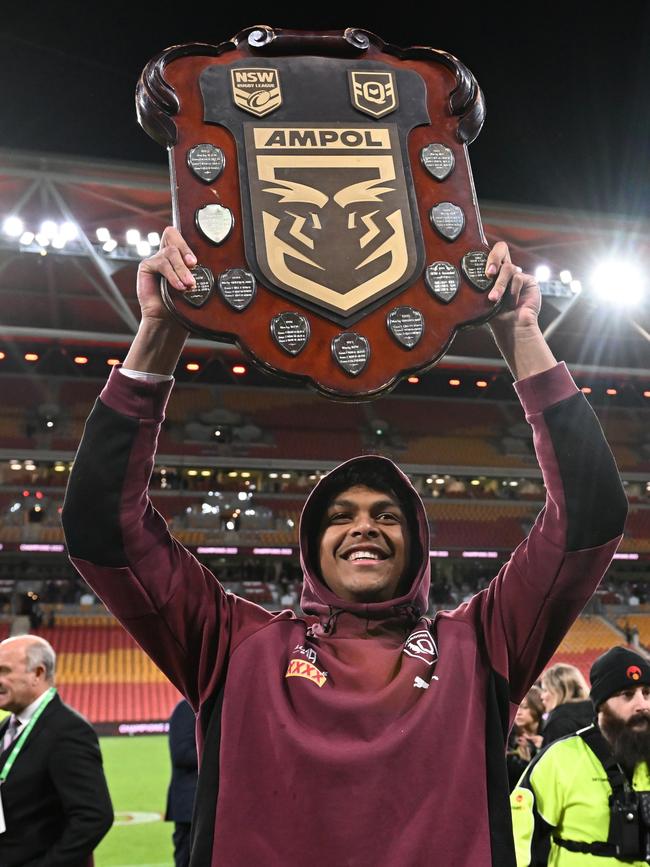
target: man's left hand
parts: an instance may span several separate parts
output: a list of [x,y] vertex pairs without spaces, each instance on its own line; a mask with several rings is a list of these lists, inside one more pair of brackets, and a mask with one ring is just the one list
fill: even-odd
[[489,300],[496,303],[506,296],[502,309],[490,322],[490,326],[494,332],[521,331],[537,328],[539,311],[541,306],[541,294],[536,280],[532,275],[524,273],[521,268],[512,263],[508,246],[505,242],[499,242],[494,245],[488,257],[486,268],[486,276],[496,277],[495,283],[488,295]]

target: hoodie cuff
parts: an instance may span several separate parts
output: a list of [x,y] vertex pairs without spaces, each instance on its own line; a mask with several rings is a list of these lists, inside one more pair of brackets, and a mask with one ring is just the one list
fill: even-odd
[[112,369],[107,382],[100,395],[101,401],[110,408],[126,416],[162,422],[165,410],[175,379],[156,383],[148,383],[122,374],[119,369],[122,365],[115,365]]
[[553,405],[578,393],[578,389],[564,362],[560,362],[556,365],[542,372],[514,382],[514,388],[527,415],[538,413]]

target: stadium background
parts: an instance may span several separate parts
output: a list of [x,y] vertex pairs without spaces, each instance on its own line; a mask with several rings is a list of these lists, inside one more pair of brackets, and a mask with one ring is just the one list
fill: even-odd
[[[0,131],[0,579],[0,638],[21,622],[49,639],[58,651],[61,696],[97,724],[119,820],[96,854],[99,866],[171,864],[170,827],[158,822],[169,774],[164,726],[178,694],[75,577],[65,558],[59,516],[65,483],[86,416],[113,361],[122,359],[138,318],[133,288],[137,262],[171,218],[164,154],[135,124],[131,93],[143,63],[169,43],[223,40],[249,24],[276,20],[261,4],[242,17],[221,10],[210,24],[149,4],[115,3],[100,15],[75,2],[58,9],[30,2],[6,15],[0,39],[0,90],[5,120]],[[586,671],[597,653],[626,639],[650,648],[650,597],[647,584],[650,553],[650,310],[647,300],[628,307],[621,303],[640,272],[639,291],[643,291],[650,258],[648,171],[650,111],[644,101],[649,79],[647,3],[629,3],[625,20],[611,16],[611,7],[571,3],[534,24],[479,8],[462,22],[452,8],[436,10],[425,38],[421,7],[381,15],[284,16],[284,26],[326,28],[358,23],[401,45],[424,42],[456,53],[473,71],[488,97],[487,125],[470,151],[487,239],[506,239],[517,262],[530,271],[544,265],[542,326],[553,349],[569,366],[601,418],[621,470],[632,505],[624,545],[595,598],[556,654]],[[529,434],[503,364],[483,328],[460,334],[447,357],[431,372],[370,404],[345,406],[327,402],[301,387],[261,375],[232,347],[192,339],[183,356],[161,441],[154,484],[154,501],[176,533],[233,590],[272,608],[295,602],[300,587],[295,533],[301,505],[314,480],[340,460],[362,452],[382,452],[403,465],[424,497],[432,525],[433,609],[455,604],[487,582],[530,526],[544,499]],[[591,280],[598,263],[617,256],[618,264],[599,288]],[[140,232],[140,248],[125,239],[129,228]]]

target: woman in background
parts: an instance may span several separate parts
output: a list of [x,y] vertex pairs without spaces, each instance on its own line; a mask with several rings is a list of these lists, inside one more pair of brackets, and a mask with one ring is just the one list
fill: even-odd
[[541,746],[542,740],[540,732],[544,710],[539,687],[533,686],[522,701],[517,711],[509,740],[506,758],[510,790],[512,790],[530,761]]
[[589,725],[593,722],[594,713],[593,706],[589,698],[589,688],[584,677],[577,667],[569,664],[557,663],[545,671],[541,678],[541,698],[548,716],[542,729],[543,746]]

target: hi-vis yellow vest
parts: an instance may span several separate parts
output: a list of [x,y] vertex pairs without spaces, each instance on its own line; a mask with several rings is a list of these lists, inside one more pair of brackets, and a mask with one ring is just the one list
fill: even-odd
[[[622,861],[616,858],[568,851],[552,842],[553,835],[563,839],[586,842],[607,841],[610,821],[609,800],[612,791],[606,772],[598,758],[578,734],[552,743],[526,770],[510,796],[517,867],[548,863],[548,867],[618,867],[625,864],[635,867],[648,867],[645,861]],[[636,765],[632,787],[637,791],[650,790],[650,773],[646,762]],[[551,844],[548,862],[534,859],[550,834]]]

